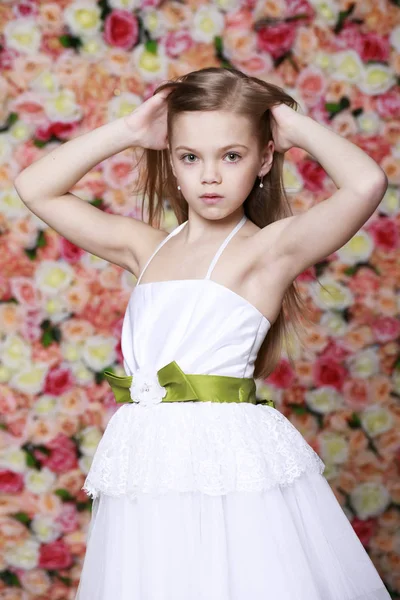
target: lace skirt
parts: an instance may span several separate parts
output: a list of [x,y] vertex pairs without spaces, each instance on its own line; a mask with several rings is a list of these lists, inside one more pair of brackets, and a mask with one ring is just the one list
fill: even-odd
[[244,600],[390,600],[390,595],[323,475],[324,463],[286,417],[270,406],[245,404],[177,403],[147,408],[136,405],[124,405],[114,414],[99,445],[84,487],[94,499],[86,553],[76,600]]

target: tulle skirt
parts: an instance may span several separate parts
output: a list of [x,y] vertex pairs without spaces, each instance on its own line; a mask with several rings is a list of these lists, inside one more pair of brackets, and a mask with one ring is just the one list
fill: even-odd
[[218,495],[209,495],[199,491],[138,494],[134,499],[125,495],[115,497],[102,493],[95,497],[88,539],[87,550],[76,600],[390,600],[390,596],[373,564],[323,475],[317,472],[305,472],[290,484],[255,492],[239,491]]

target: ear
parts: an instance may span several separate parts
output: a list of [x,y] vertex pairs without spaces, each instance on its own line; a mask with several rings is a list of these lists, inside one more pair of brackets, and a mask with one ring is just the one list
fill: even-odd
[[273,157],[275,149],[273,140],[270,140],[267,145],[263,149],[261,157],[262,163],[260,169],[260,173],[263,176],[267,174],[271,168],[273,161]]

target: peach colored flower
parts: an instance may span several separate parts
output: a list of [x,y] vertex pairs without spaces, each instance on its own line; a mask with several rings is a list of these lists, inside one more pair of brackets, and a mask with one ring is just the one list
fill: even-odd
[[[197,69],[205,68],[209,66],[220,66],[216,56],[214,48],[212,44],[199,42],[195,44],[185,52],[183,52],[180,58],[182,63],[186,63],[187,67]],[[167,77],[170,77],[169,72]]]
[[290,415],[290,421],[306,440],[311,444],[311,439],[318,434],[319,428],[318,422],[314,415],[308,413],[298,414],[294,413]]
[[23,309],[20,305],[13,303],[5,303],[0,305],[0,318],[1,326],[3,334],[8,336],[17,333],[19,330],[20,324],[24,313]]
[[60,325],[62,336],[65,341],[77,343],[85,340],[94,334],[94,327],[89,323],[83,319],[81,319],[74,317],[65,322]]
[[70,437],[76,434],[79,428],[79,419],[77,416],[69,415],[64,415],[58,414],[56,418],[57,426],[57,431],[69,437]]
[[58,432],[58,427],[56,421],[48,416],[38,417],[30,421],[29,431],[29,435],[31,440],[34,444],[45,444],[55,437]]
[[[67,306],[70,311],[76,315],[80,315],[85,309],[90,298],[90,290],[87,281],[79,279],[78,275],[76,280],[69,288],[64,294],[64,298],[66,302]],[[87,323],[88,328],[89,327],[90,323]],[[64,324],[60,325],[63,326]]]
[[319,41],[317,36],[313,27],[305,26],[300,26],[297,30],[297,36],[294,44],[293,51],[295,56],[305,64],[312,62],[316,52],[319,47]]
[[360,325],[362,326],[357,326],[352,329],[347,331],[343,336],[342,341],[346,349],[356,352],[364,348],[369,344],[373,343],[374,339],[370,325]]
[[358,484],[357,480],[353,473],[348,471],[342,470],[339,475],[337,482],[338,487],[348,494],[350,494],[353,490]]
[[65,542],[68,546],[70,550],[73,555],[83,556],[85,552],[87,539],[85,534],[82,531],[79,530],[66,534],[63,538]]
[[397,120],[392,120],[384,123],[382,131],[382,137],[393,146],[399,142],[400,138],[400,122]]
[[365,379],[355,378],[348,378],[344,383],[342,392],[345,403],[356,410],[361,410],[372,402],[372,395],[368,383]]
[[55,489],[59,488],[66,489],[70,494],[74,496],[78,493],[82,486],[85,478],[84,474],[79,470],[81,469],[76,468],[69,471],[65,473],[58,475],[56,484]]
[[388,178],[390,184],[395,185],[400,185],[400,167],[398,159],[396,157],[388,155],[384,157],[380,163],[381,168],[384,170]]
[[176,1],[172,1],[174,2],[164,3],[160,6],[160,10],[162,15],[162,19],[165,25],[168,30],[177,30],[181,29],[186,26],[190,23],[191,15],[191,11],[185,4],[181,4]]
[[39,7],[38,24],[41,29],[49,33],[62,34],[64,27],[63,11],[61,9],[60,5],[55,2],[50,2],[45,4],[41,4]]
[[331,129],[343,137],[348,137],[356,133],[358,129],[358,126],[355,119],[353,115],[347,112],[340,112],[332,121]]
[[45,493],[38,496],[38,508],[40,512],[47,515],[51,515],[55,517],[59,515],[61,511],[62,506],[62,502],[60,498],[53,493],[49,492],[50,493]]
[[255,55],[256,51],[256,40],[255,36],[250,34],[248,30],[227,27],[224,32],[224,50],[228,56],[234,57],[241,61],[251,59],[251,57]]
[[0,516],[0,529],[1,533],[0,538],[0,548],[3,552],[4,549],[12,546],[18,541],[22,541],[30,537],[30,533],[26,526],[15,519],[10,517],[4,516]]

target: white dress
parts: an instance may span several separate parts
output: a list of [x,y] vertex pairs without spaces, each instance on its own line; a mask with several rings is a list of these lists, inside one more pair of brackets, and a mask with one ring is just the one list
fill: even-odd
[[[179,401],[145,406],[138,403],[123,404],[110,419],[96,452],[83,489],[94,498],[86,554],[76,600],[390,600],[389,593],[323,475],[325,464],[288,419],[272,406],[252,403]],[[139,284],[142,275],[159,248],[186,225],[185,221],[165,238],[147,262],[130,297],[124,319],[121,340],[126,375],[133,375],[137,369],[145,367],[155,371],[174,360],[185,373],[252,377],[257,353],[271,325],[267,318],[246,299],[210,278],[215,264],[231,238],[246,221],[245,215],[221,244],[204,279],[172,280]]]

